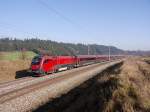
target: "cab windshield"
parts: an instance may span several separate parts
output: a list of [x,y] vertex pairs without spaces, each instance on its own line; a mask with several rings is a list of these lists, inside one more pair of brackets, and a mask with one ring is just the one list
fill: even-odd
[[32,59],[32,63],[33,65],[40,64],[41,58],[41,56],[37,56]]

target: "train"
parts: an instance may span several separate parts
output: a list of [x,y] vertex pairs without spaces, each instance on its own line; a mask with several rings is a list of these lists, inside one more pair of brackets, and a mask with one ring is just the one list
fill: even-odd
[[56,72],[70,69],[75,68],[82,66],[85,66],[90,64],[102,62],[107,61],[119,59],[123,58],[123,56],[119,55],[110,55],[112,56],[104,55],[86,55],[70,56],[56,56],[42,55],[39,55],[35,56],[32,60],[30,70],[35,76],[41,76],[53,73],[57,73]]

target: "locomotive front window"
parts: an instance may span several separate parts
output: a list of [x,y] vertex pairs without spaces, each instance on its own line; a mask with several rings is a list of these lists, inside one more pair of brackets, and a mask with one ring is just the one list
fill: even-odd
[[33,66],[35,64],[39,64],[41,60],[41,57],[37,56],[33,58],[32,62]]
[[46,63],[47,63],[53,60],[51,59],[47,59],[43,62]]
[[48,59],[44,61],[44,63],[48,63],[50,61]]

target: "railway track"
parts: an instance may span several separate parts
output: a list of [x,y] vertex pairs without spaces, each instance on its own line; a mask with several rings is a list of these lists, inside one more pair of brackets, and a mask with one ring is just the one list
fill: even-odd
[[[47,101],[50,99],[44,99],[44,94],[47,95],[52,98],[52,97],[56,97],[60,95],[60,92],[66,92],[70,90],[72,88],[82,83],[92,77],[97,73],[98,73],[98,68],[102,68],[100,69],[102,70],[117,63],[120,63],[120,61],[116,62],[111,62],[110,65],[105,63],[100,63],[87,66],[63,72],[57,73],[55,75],[51,75],[38,78],[32,78],[19,80],[15,82],[11,82],[8,84],[6,83],[0,86],[0,103],[3,109],[7,111],[8,111],[9,107],[12,111],[21,111],[30,110],[31,108],[34,109],[33,107],[37,107],[38,104],[38,107],[41,103],[41,101]],[[19,101],[31,102],[33,97],[33,99],[35,99],[34,97],[38,98],[39,95],[43,95],[39,97],[45,100],[37,101],[34,105],[22,104],[20,107],[16,106],[16,108],[12,108],[12,104],[14,105],[13,101],[14,102],[21,102]],[[20,84],[17,84],[17,82],[20,82]],[[59,87],[57,90],[57,86],[59,85]],[[23,108],[29,108],[27,109],[21,109]],[[37,98],[34,102],[37,100],[38,100]],[[21,103],[20,104],[17,103],[19,106]],[[7,106],[8,108],[4,107]]]
[[20,83],[29,79],[32,79],[32,77],[26,77],[22,78],[10,81],[6,82],[0,83],[0,88],[2,88],[16,83]]
[[[82,66],[81,68],[74,69],[67,71],[57,73],[48,75],[43,77],[35,77],[37,78],[33,77],[30,77],[22,78],[12,81],[0,84],[0,94],[1,96],[5,94],[10,93],[19,89],[27,87],[34,84],[36,85],[37,83],[41,83],[50,79],[51,79],[61,76],[68,74],[70,74],[74,73],[79,70],[82,70]],[[108,63],[106,62],[101,62],[103,63],[99,63],[101,64]],[[89,67],[88,65],[87,67]],[[86,67],[85,68],[86,70]]]
[[[34,88],[38,89],[36,88],[39,86],[37,85],[42,85],[43,83],[50,82],[52,79],[64,77],[64,76],[67,77],[71,75],[69,74],[76,74],[81,73],[85,71],[89,70],[89,67],[91,70],[91,66],[86,66],[88,67],[85,67],[82,69],[77,70],[75,69],[71,71],[65,71],[65,73],[57,74],[53,75],[53,74],[48,76],[36,78],[37,79],[33,78],[27,78],[17,81],[17,80],[13,82],[10,82],[12,83],[2,87],[0,87],[0,102],[1,104],[4,100],[5,102],[5,99],[12,99],[7,97],[9,96],[12,97],[16,97],[12,94],[15,94],[17,96],[15,93],[19,91],[19,95],[21,92],[23,95],[23,89],[24,91],[27,87],[28,89],[29,90],[25,90],[29,92],[31,90],[33,90],[28,88],[33,88],[35,87],[33,86],[38,86]],[[99,64],[96,64],[95,66],[95,63],[93,67],[92,65],[92,68],[96,66],[99,66]],[[7,98],[4,97],[6,96]],[[19,85],[18,83],[19,81]],[[26,91],[25,93],[27,93]],[[11,85],[12,84],[14,85]]]

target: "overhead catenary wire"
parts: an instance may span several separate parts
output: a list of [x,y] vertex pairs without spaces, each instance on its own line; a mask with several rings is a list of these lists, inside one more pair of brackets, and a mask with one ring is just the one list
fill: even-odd
[[[47,9],[50,13],[53,12],[54,13],[67,22],[71,24],[72,24],[72,26],[83,31],[88,35],[91,35],[92,38],[93,36],[93,34],[92,36],[90,32],[90,30],[89,32],[86,28],[72,20],[68,17],[57,10],[48,4],[43,0],[37,0],[38,3]],[[89,44],[87,44],[88,48],[88,55],[90,51],[89,50],[89,46],[90,48]]]
[[61,13],[59,12],[55,9],[51,7],[45,2],[42,0],[37,0],[40,4],[47,8],[48,10],[53,12],[58,15],[66,21],[71,23],[74,24],[72,21]]
[[46,0],[36,0],[36,2],[37,2],[44,7],[49,11],[49,13],[53,12],[54,13],[64,20],[65,21],[71,24],[72,26],[73,27],[77,29],[79,30],[77,31],[82,31],[85,32],[89,37],[89,34],[92,38],[93,37],[93,33],[90,33],[92,32],[88,30],[86,25],[86,27],[85,27],[82,25],[78,23],[71,19],[67,16],[62,13],[55,8],[54,8],[47,3]]
[[39,4],[43,6],[51,13],[52,12],[59,16],[60,17],[67,22],[73,25],[73,27],[80,28],[82,28],[81,25],[80,25],[74,21],[70,19],[70,18],[63,14],[59,11],[54,8],[48,4],[43,0],[36,0]]

